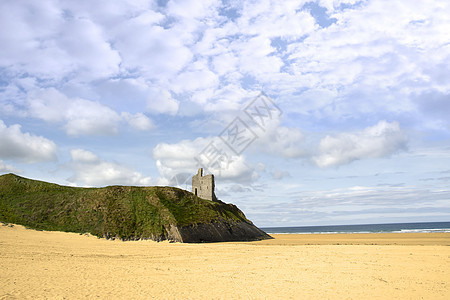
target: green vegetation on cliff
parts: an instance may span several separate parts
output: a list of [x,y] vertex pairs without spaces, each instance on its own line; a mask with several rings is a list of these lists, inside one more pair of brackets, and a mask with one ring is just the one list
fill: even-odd
[[201,199],[187,191],[171,187],[150,187],[112,186],[101,188],[86,188],[62,186],[50,183],[28,179],[12,174],[0,175],[0,221],[7,223],[13,223],[23,225],[33,229],[44,230],[52,230],[83,233],[87,232],[100,237],[115,238],[126,240],[150,238],[156,240],[165,239],[171,226],[181,227],[212,223],[222,220],[230,223],[245,222],[251,223],[237,207],[233,205]]

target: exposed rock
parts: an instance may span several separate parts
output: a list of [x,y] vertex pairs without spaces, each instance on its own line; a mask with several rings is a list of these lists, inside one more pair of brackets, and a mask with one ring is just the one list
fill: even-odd
[[272,239],[270,236],[249,222],[242,221],[238,222],[231,222],[220,219],[218,221],[206,224],[199,224],[181,227],[178,230],[181,237],[181,242],[195,243],[204,242],[215,242],[238,241],[253,241],[267,239]]

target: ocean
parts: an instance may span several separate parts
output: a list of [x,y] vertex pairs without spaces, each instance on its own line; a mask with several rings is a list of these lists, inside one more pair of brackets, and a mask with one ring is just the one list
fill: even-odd
[[338,233],[411,233],[417,232],[417,233],[440,232],[450,232],[450,222],[428,222],[424,223],[402,223],[380,224],[345,225],[325,226],[312,226],[290,227],[262,227],[260,228],[269,234],[323,234]]

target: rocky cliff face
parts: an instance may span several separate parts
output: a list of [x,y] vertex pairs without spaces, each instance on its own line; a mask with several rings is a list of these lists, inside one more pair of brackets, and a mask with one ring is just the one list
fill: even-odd
[[205,224],[198,224],[180,227],[173,230],[168,239],[180,242],[194,243],[209,242],[247,241],[253,241],[267,239],[272,239],[269,235],[255,226],[250,222],[242,221],[236,222],[232,222],[221,219],[217,221]]
[[137,240],[141,239],[166,240],[181,242],[193,242],[251,241],[272,238],[252,224],[236,206],[219,201],[211,201],[200,198],[187,191],[170,187],[145,187],[113,186],[101,188],[81,188],[69,187],[28,179],[11,174],[0,176],[0,222],[21,224],[34,229],[88,233],[110,239]]

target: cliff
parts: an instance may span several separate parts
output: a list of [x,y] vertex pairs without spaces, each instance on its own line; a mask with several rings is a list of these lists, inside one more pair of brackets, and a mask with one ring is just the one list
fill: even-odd
[[272,238],[251,223],[235,205],[202,199],[185,190],[171,187],[150,187],[112,186],[101,188],[85,188],[62,186],[50,183],[28,179],[12,174],[0,175],[0,221],[23,225],[33,229],[88,233],[101,237],[112,239],[118,238],[124,240],[150,239],[159,241],[164,240],[183,242],[251,241]]

